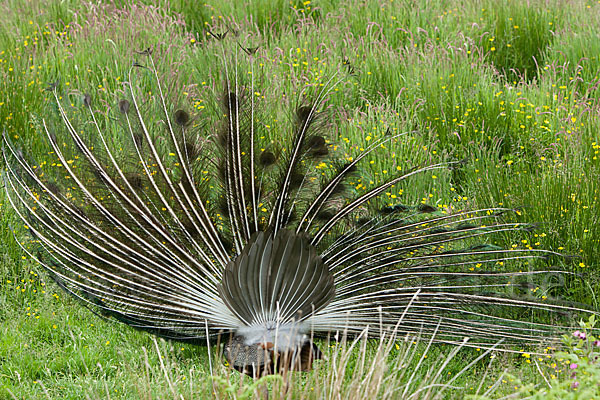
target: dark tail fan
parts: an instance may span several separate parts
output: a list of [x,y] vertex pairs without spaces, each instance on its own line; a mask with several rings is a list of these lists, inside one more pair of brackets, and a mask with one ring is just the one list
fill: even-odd
[[[232,333],[225,353],[234,365],[245,371],[277,368],[277,357],[293,360],[285,363],[305,370],[320,354],[310,337],[340,331],[360,334],[366,327],[373,333],[391,330],[434,337],[440,341],[455,343],[468,336],[473,346],[490,346],[502,339],[502,347],[509,352],[515,344],[539,344],[558,337],[557,327],[549,316],[546,323],[530,321],[532,313],[551,312],[557,319],[587,310],[527,295],[531,283],[550,274],[564,277],[564,271],[543,268],[530,261],[554,255],[543,250],[508,250],[487,244],[494,235],[530,229],[530,225],[511,221],[512,210],[501,208],[480,209],[449,213],[426,206],[393,206],[370,212],[367,203],[414,175],[451,166],[447,163],[431,165],[392,177],[363,192],[348,189],[351,177],[360,173],[361,161],[398,137],[387,134],[351,161],[338,161],[326,135],[328,121],[318,112],[332,85],[327,84],[310,105],[299,106],[282,151],[260,142],[253,97],[236,81],[227,81],[219,131],[208,141],[210,125],[168,104],[151,57],[147,56],[155,79],[159,111],[151,110],[131,82],[127,99],[119,101],[111,118],[100,119],[90,95],[82,98],[83,120],[78,122],[60,101],[57,85],[52,87],[60,118],[53,127],[48,119],[43,124],[54,162],[31,163],[4,134],[3,156],[7,166],[3,176],[8,200],[37,243],[36,250],[24,245],[24,250],[38,260],[65,289],[84,303],[127,324],[175,340],[202,342],[209,335]],[[314,165],[324,162],[335,167],[331,174],[322,174]],[[121,134],[106,134],[120,127]]]

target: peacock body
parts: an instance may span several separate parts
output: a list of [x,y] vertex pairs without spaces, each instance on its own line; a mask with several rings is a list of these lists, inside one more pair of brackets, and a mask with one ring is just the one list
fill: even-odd
[[[108,122],[99,121],[90,96],[80,96],[86,118],[76,123],[60,100],[57,86],[50,88],[57,104],[58,123],[41,122],[56,165],[34,162],[4,136],[3,154],[7,167],[3,177],[8,199],[38,245],[35,249],[24,246],[61,287],[92,309],[134,327],[173,340],[204,344],[213,336],[226,336],[225,355],[233,366],[255,376],[285,366],[305,371],[321,353],[312,338],[334,332],[379,334],[392,331],[434,337],[439,341],[457,343],[470,336],[472,346],[497,346],[510,350],[514,344],[537,344],[556,336],[554,324],[530,322],[531,309],[565,316],[582,309],[524,296],[521,289],[537,277],[561,271],[521,267],[530,259],[545,258],[552,253],[538,250],[507,250],[487,244],[489,236],[532,228],[512,220],[513,210],[498,208],[443,212],[425,205],[413,207],[392,204],[374,212],[369,205],[391,188],[424,171],[451,167],[450,163],[430,165],[393,176],[360,193],[347,184],[360,173],[360,164],[368,155],[386,151],[382,145],[395,140],[399,135],[386,134],[354,159],[338,159],[326,134],[330,123],[318,109],[328,93],[325,86],[308,105],[297,106],[284,152],[260,144],[253,96],[234,80],[227,82],[221,101],[221,122],[211,127],[168,104],[151,56],[149,68],[136,64],[129,73],[128,96],[110,109]],[[153,75],[161,112],[150,113],[132,81],[132,70]],[[326,174],[313,167],[325,161],[333,172]]]

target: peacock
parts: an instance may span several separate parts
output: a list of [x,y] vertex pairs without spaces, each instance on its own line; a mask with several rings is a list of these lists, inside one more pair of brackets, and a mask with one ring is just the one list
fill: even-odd
[[[462,343],[467,336],[471,347],[495,347],[509,351],[517,345],[537,345],[557,337],[556,321],[587,309],[532,296],[530,288],[540,278],[567,273],[531,260],[550,258],[553,252],[533,249],[507,249],[491,244],[490,238],[517,231],[530,231],[536,227],[516,220],[518,211],[502,207],[460,210],[444,210],[424,204],[413,206],[380,201],[383,194],[423,172],[459,167],[458,163],[439,163],[390,174],[366,189],[357,190],[362,165],[370,156],[387,157],[388,146],[401,136],[390,130],[355,157],[345,157],[336,152],[336,138],[328,136],[333,122],[322,106],[333,85],[329,83],[318,87],[311,99],[299,101],[289,120],[288,135],[279,139],[280,147],[264,142],[253,85],[240,84],[237,69],[223,63],[224,87],[214,111],[219,121],[211,123],[169,101],[150,51],[145,51],[146,62],[137,62],[130,68],[124,97],[114,104],[96,106],[90,94],[64,95],[79,105],[67,106],[57,83],[50,87],[56,117],[40,121],[50,156],[38,161],[3,135],[4,185],[8,200],[32,237],[22,247],[61,288],[98,314],[167,339],[204,345],[218,337],[223,338],[223,355],[234,368],[256,377],[283,369],[309,370],[314,360],[322,357],[317,338],[337,333],[375,336],[389,332],[434,338],[444,343]],[[140,74],[154,85],[155,109],[134,78]],[[541,322],[534,315],[552,315]]]

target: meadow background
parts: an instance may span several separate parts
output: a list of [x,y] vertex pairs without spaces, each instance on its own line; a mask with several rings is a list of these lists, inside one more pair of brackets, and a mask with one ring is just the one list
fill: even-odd
[[[0,5],[0,130],[30,155],[46,155],[39,122],[50,112],[52,100],[46,88],[56,82],[66,94],[90,93],[103,111],[116,105],[132,62],[144,59],[137,52],[150,47],[160,75],[170,84],[169,99],[203,118],[213,95],[222,88],[220,55],[225,45],[231,53],[237,49],[242,76],[248,72],[247,57],[240,47],[258,47],[253,70],[257,100],[264,105],[260,124],[276,138],[305,88],[319,88],[334,76],[335,86],[326,105],[336,121],[333,135],[345,153],[352,154],[387,132],[412,132],[389,149],[389,157],[373,157],[362,173],[372,180],[395,169],[463,159],[461,168],[419,175],[405,186],[387,194],[390,202],[426,203],[442,209],[499,206],[520,208],[522,220],[541,224],[530,235],[505,238],[507,246],[547,249],[574,256],[553,261],[561,267],[576,274],[558,285],[531,289],[539,298],[556,295],[600,309],[597,298],[600,279],[600,216],[598,200],[600,184],[600,1],[408,1],[259,0],[250,2],[126,1],[98,2],[1,0]],[[0,199],[0,398],[39,399],[128,398],[251,398],[262,394],[257,385],[231,371],[204,348],[152,340],[151,336],[99,319],[64,295],[20,249],[13,236],[27,241],[2,189]],[[579,372],[585,365],[576,349],[560,359],[532,355],[530,349],[518,349],[515,355],[485,353],[480,349],[457,349],[410,340],[379,348],[376,342],[364,341],[351,348],[338,343],[326,344],[329,361],[319,362],[315,373],[293,376],[291,392],[298,398],[394,398],[463,397],[467,394],[493,397],[600,398],[599,369],[590,362],[583,376],[573,377],[573,357],[578,357]],[[278,378],[271,378],[272,397],[285,396],[285,384]],[[228,35],[220,42],[211,33]]]

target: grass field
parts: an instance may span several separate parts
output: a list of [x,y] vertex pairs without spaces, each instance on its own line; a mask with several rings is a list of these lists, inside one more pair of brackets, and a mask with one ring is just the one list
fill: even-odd
[[[568,279],[533,289],[537,296],[558,296],[600,310],[597,297],[600,283],[600,73],[600,1],[437,1],[384,0],[378,1],[282,0],[242,2],[134,1],[118,0],[108,3],[0,0],[0,130],[27,153],[42,159],[48,154],[40,123],[56,108],[47,87],[56,82],[74,108],[82,93],[90,93],[102,111],[119,102],[132,63],[143,59],[138,52],[150,47],[160,76],[167,82],[169,100],[207,119],[216,93],[223,89],[222,63],[223,45],[228,54],[237,54],[240,81],[254,75],[256,100],[262,105],[261,124],[275,141],[305,91],[314,92],[334,78],[326,107],[335,117],[334,138],[348,156],[390,131],[409,133],[390,148],[391,158],[373,157],[362,174],[374,181],[393,168],[405,169],[432,163],[463,160],[461,168],[422,174],[389,194],[387,200],[411,204],[426,203],[441,209],[500,206],[522,209],[522,221],[541,224],[534,233],[503,238],[506,246],[546,249],[572,256],[552,261],[573,274]],[[436,345],[414,339],[386,342],[389,348],[378,349],[377,341],[361,341],[353,348],[324,342],[328,359],[319,363],[314,373],[291,377],[291,389],[278,377],[256,384],[232,372],[205,347],[180,346],[94,316],[60,291],[33,260],[27,259],[15,240],[28,241],[3,189],[0,196],[0,398],[36,399],[239,398],[261,397],[263,382],[271,388],[273,398],[383,398],[460,398],[471,395],[552,398],[600,398],[598,385],[576,387],[568,361],[529,354],[543,349],[518,349],[515,355],[486,353],[482,350]],[[242,48],[259,46],[253,71]],[[600,368],[590,364],[586,377],[600,376]],[[143,89],[151,79],[141,73],[136,79]],[[210,33],[228,33],[222,42]],[[543,395],[551,387],[565,391]]]

